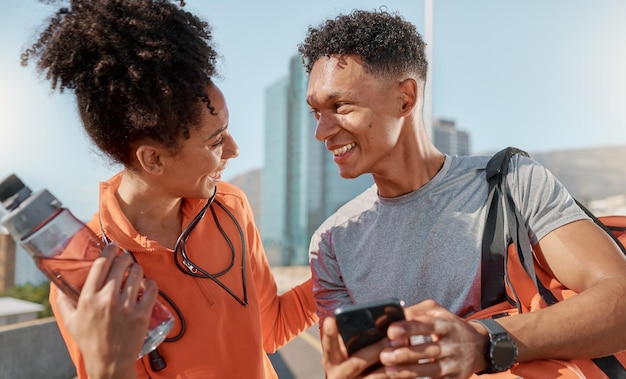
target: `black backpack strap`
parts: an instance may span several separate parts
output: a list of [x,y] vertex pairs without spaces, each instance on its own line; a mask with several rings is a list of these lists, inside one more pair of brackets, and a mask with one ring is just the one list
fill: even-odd
[[611,379],[626,379],[626,369],[621,363],[614,355],[613,355],[592,359],[593,362]]
[[502,208],[499,204],[502,195],[499,184],[502,174],[508,172],[508,163],[511,153],[508,149],[504,149],[494,155],[489,161],[486,167],[486,178],[488,182],[488,203],[487,218],[483,235],[481,269],[481,305],[482,309],[505,300],[506,294],[504,282],[505,257],[507,253],[506,244],[504,237],[504,217]]
[[[506,264],[509,244],[513,243],[517,250],[520,261],[529,277],[534,279],[538,290],[547,305],[555,304],[559,300],[543,285],[536,275],[534,268],[534,258],[525,223],[508,190],[506,180],[510,158],[515,154],[519,154],[529,157],[526,152],[512,147],[508,147],[497,153],[490,160],[486,169],[486,175],[489,185],[487,220],[483,236],[481,285],[482,284],[481,302],[483,309],[507,298],[503,282],[507,281],[515,299],[507,299],[521,311],[514,288],[510,284]],[[626,379],[626,369],[614,355],[593,359],[594,363],[611,379]],[[612,237],[626,255],[626,250],[623,245],[600,220],[576,200],[578,205],[589,217]]]
[[[509,281],[507,270],[507,261],[508,247],[512,242],[515,246],[520,260],[528,276],[533,279],[539,292],[546,303],[550,305],[558,302],[555,296],[541,283],[536,274],[534,266],[534,257],[525,222],[515,204],[508,190],[506,178],[511,157],[516,154],[529,156],[525,151],[512,147],[508,147],[495,154],[488,163],[486,169],[486,178],[489,184],[487,219],[483,236],[482,252],[481,297],[481,306],[485,308],[505,299],[504,281]],[[514,287],[508,283],[514,297],[514,299],[507,299],[521,311]]]

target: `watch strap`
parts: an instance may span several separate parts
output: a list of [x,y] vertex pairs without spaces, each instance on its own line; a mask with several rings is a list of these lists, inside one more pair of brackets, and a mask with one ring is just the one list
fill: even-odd
[[477,322],[481,324],[486,328],[490,335],[490,337],[493,335],[504,334],[508,334],[508,332],[498,323],[493,319],[491,318],[485,318],[487,319],[482,319],[474,320]]
[[[516,360],[518,351],[517,350],[517,346],[515,342],[504,328],[492,318],[488,318],[486,319],[472,320],[481,324],[489,332],[489,344],[486,350],[486,357],[490,367],[476,374],[480,375],[488,373],[495,373],[505,371],[511,368],[514,364]],[[505,341],[510,344],[512,359],[504,364],[504,365],[498,362],[496,357],[499,353],[495,350],[499,347],[497,345]]]

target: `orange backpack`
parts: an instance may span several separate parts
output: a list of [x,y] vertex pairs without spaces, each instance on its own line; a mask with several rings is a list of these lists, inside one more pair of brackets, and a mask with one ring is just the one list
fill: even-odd
[[[468,319],[494,318],[538,310],[577,294],[573,291],[566,288],[542,268],[535,260],[525,223],[508,192],[506,181],[510,158],[515,154],[529,155],[524,151],[510,147],[494,155],[487,165],[487,179],[489,183],[489,192],[487,220],[483,237],[482,280],[482,310],[472,315]],[[506,379],[510,378],[541,379],[563,378],[626,379],[626,351],[611,356],[593,359],[561,360],[551,359],[520,363],[507,371],[495,374],[474,375],[471,379]],[[626,231],[626,216],[596,217],[579,203],[578,204],[591,219],[606,231],[615,241],[625,255]]]

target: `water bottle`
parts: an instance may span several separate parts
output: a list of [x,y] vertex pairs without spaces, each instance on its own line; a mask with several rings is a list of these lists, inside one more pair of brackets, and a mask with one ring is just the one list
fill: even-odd
[[[70,297],[77,300],[90,268],[94,260],[99,257],[105,245],[85,224],[78,219],[49,192],[45,189],[33,193],[16,175],[11,175],[0,183],[0,201],[5,212],[1,222],[20,246],[30,254],[38,268],[63,292]],[[157,301],[154,306],[144,344],[138,358],[154,350],[166,337],[174,322],[173,316],[163,304]]]

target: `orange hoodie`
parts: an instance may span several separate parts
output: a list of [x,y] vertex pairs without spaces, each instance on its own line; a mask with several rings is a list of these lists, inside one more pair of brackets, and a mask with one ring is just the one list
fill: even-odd
[[[244,307],[210,278],[197,278],[184,273],[175,264],[173,251],[139,234],[120,210],[115,195],[121,179],[121,173],[100,184],[100,212],[87,224],[95,233],[102,237],[100,222],[108,239],[114,241],[123,249],[130,251],[141,265],[146,276],[155,280],[160,290],[170,297],[182,313],[187,329],[178,341],[162,343],[158,349],[168,367],[158,372],[151,371],[147,355],[137,361],[136,370],[139,378],[247,378],[278,378],[266,353],[272,353],[317,321],[310,280],[279,296],[253,217],[250,205],[243,191],[225,182],[218,184],[215,202],[211,207],[215,211],[219,224],[233,244],[236,258],[232,268],[217,279],[243,300],[242,253],[242,237],[245,242],[245,283],[247,287],[249,304]],[[231,262],[231,250],[226,239],[222,235],[209,209],[190,234],[186,246],[187,255],[195,264],[211,274],[222,272]],[[75,342],[59,319],[58,324],[80,378],[87,378],[82,356]],[[206,203],[207,199],[184,199],[182,209],[184,227],[191,221]],[[176,322],[168,337],[174,337],[181,329],[181,321],[172,306],[159,295],[159,300],[165,304],[175,316]],[[56,288],[49,293],[54,313],[59,317],[56,308]],[[235,218],[235,222],[217,203],[225,206]],[[236,225],[241,226],[241,235]]]

